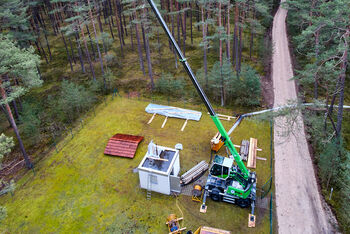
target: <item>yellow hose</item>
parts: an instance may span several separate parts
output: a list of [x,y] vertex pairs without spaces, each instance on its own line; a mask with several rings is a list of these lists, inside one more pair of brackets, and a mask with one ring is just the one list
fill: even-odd
[[[178,204],[178,197],[179,196],[175,195],[176,201],[176,205],[179,210],[181,214],[181,217],[184,217],[183,213],[181,209]],[[184,226],[184,218],[182,221],[182,226]]]

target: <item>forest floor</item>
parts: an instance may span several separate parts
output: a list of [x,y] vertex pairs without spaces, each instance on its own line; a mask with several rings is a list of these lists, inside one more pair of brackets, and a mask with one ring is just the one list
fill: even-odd
[[[164,128],[160,128],[165,117],[157,116],[150,125],[146,124],[151,116],[144,111],[149,102],[135,99],[119,98],[108,98],[106,104],[102,103],[95,109],[96,117],[90,112],[84,123],[84,127],[78,131],[58,153],[54,150],[47,156],[36,164],[35,174],[29,171],[16,183],[17,187],[13,197],[9,194],[0,197],[0,204],[6,206],[8,215],[0,227],[0,232],[11,233],[29,233],[52,232],[66,233],[83,232],[106,233],[113,232],[122,233],[132,230],[136,233],[164,233],[168,231],[164,221],[169,213],[175,213],[180,216],[181,212],[176,207],[176,197],[152,193],[152,200],[146,200],[146,191],[139,188],[138,174],[133,173],[133,169],[137,167],[147,150],[147,145],[152,139],[158,144],[171,147],[180,142],[184,145],[184,150],[180,152],[181,173],[186,171],[202,160],[209,160],[210,154],[209,141],[217,131],[209,116],[202,106],[186,105],[186,108],[202,111],[203,115],[199,122],[189,121],[183,133],[180,130],[184,120],[170,118]],[[184,225],[189,230],[194,230],[201,225],[205,225],[234,231],[238,233],[270,233],[269,213],[267,207],[256,207],[257,220],[256,227],[250,230],[247,226],[249,209],[242,209],[227,203],[216,203],[208,199],[208,210],[206,214],[199,213],[200,204],[191,201],[191,197],[181,195],[177,198],[184,217]],[[242,139],[258,138],[258,146],[264,151],[257,153],[261,157],[266,157],[267,161],[257,160],[258,187],[262,186],[270,175],[270,144],[269,123],[250,120],[245,120],[235,131],[232,136],[235,143],[239,143]],[[144,141],[139,146],[134,159],[104,156],[103,152],[109,137],[116,133],[120,133],[141,135],[145,137]],[[234,122],[223,121],[224,126],[229,129]],[[183,102],[169,104],[183,107]]]
[[[313,163],[309,151],[304,130],[304,124],[300,113],[295,116],[294,122],[292,127],[290,120],[284,117],[275,118],[274,133],[275,167],[276,207],[278,223],[278,229],[280,233],[329,233],[334,232],[329,222],[332,215],[324,209],[322,200],[315,175]],[[292,66],[289,51],[285,21],[287,11],[280,7],[276,14],[274,19],[272,35],[274,46],[272,76],[274,87],[274,107],[288,104],[288,101],[297,99],[297,95],[293,79],[290,80],[293,76]],[[290,133],[286,134],[287,129]]]

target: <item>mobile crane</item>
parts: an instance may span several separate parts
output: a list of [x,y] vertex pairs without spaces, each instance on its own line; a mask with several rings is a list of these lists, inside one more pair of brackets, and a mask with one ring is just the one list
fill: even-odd
[[252,215],[254,212],[254,208],[256,196],[256,176],[255,172],[250,172],[243,163],[230,138],[201,87],[198,82],[186,59],[183,54],[161,15],[156,6],[153,0],[147,0],[151,7],[154,13],[176,51],[179,57],[179,60],[182,64],[208,111],[213,121],[221,135],[225,146],[228,148],[233,157],[234,158],[229,158],[216,155],[211,166],[204,193],[203,203],[200,209],[206,211],[206,197],[209,196],[215,201],[223,201],[235,204],[243,208],[251,206],[252,208]]

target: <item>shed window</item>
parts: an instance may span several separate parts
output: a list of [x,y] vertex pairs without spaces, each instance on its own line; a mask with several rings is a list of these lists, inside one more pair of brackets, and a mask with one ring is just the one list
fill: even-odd
[[153,175],[149,175],[149,177],[151,184],[158,184],[157,180],[157,176]]

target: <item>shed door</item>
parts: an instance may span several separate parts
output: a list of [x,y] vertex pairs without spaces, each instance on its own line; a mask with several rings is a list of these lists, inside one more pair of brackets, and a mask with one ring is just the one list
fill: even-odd
[[180,177],[172,176],[170,174],[170,188],[171,192],[180,193],[181,191],[180,181]]

